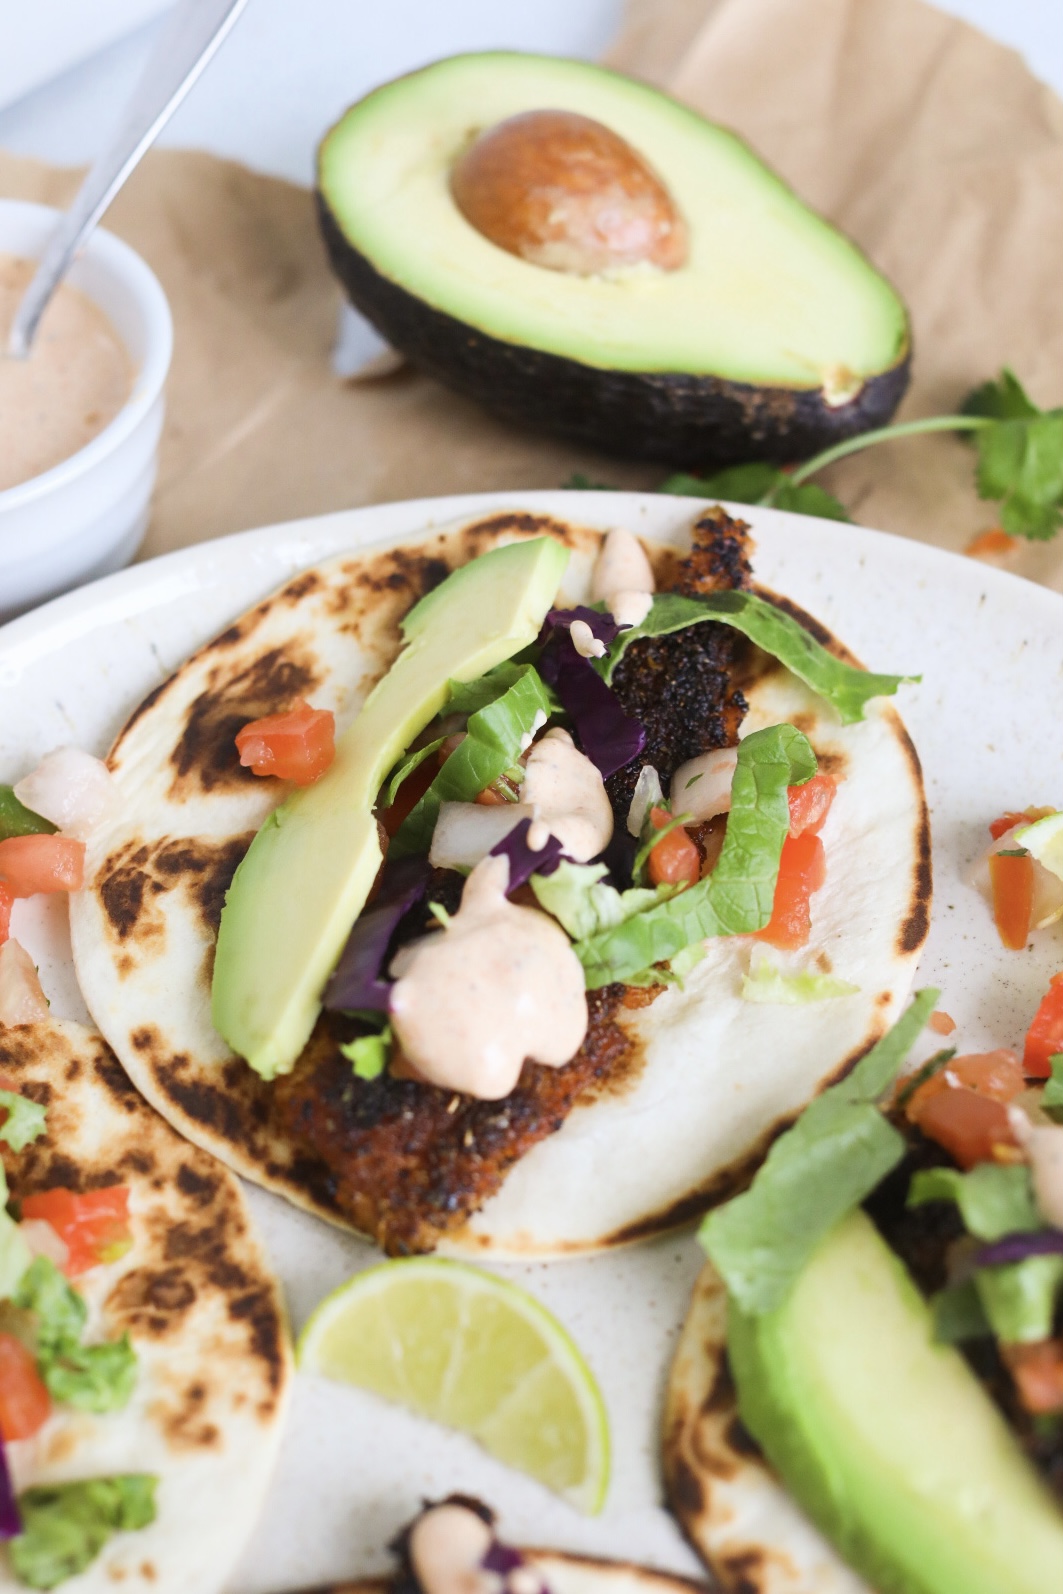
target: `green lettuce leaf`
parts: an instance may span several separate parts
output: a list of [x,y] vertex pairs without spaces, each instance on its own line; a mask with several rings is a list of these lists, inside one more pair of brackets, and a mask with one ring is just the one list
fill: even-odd
[[0,1089],[0,1108],[7,1110],[7,1117],[0,1127],[0,1139],[6,1142],[14,1151],[19,1152],[46,1131],[46,1109],[41,1105],[15,1092]]
[[646,908],[615,926],[579,939],[574,948],[584,967],[587,987],[593,989],[628,977],[668,960],[688,946],[712,936],[750,933],[763,927],[771,917],[782,846],[789,829],[788,786],[806,782],[816,771],[816,758],[806,737],[793,726],[784,723],[752,733],[739,744],[737,766],[732,784],[732,804],[723,848],[713,873],[686,890]]
[[354,1075],[366,1080],[376,1079],[385,1071],[389,1058],[393,1032],[388,1024],[380,1032],[362,1036],[339,1046],[340,1053],[352,1062]]
[[985,1315],[996,1338],[1005,1343],[1030,1343],[1049,1338],[1052,1334],[1057,1300],[1063,1283],[1063,1257],[1057,1255],[1030,1256],[1017,1263],[975,1270],[974,1281]]
[[37,1314],[37,1362],[41,1378],[55,1399],[97,1414],[121,1409],[127,1404],[136,1381],[137,1369],[136,1355],[126,1333],[120,1340],[85,1346],[80,1342],[87,1318],[87,1308],[83,1299],[48,1257],[36,1256],[26,1271],[12,1297],[17,1307]]
[[905,1141],[876,1105],[892,1084],[939,997],[937,989],[920,991],[903,1016],[844,1079],[822,1092],[773,1146],[749,1189],[709,1214],[700,1227],[698,1239],[742,1310],[759,1315],[777,1308],[823,1237],[867,1196],[905,1155]]
[[658,490],[663,493],[773,507],[797,513],[848,522],[852,519],[839,500],[824,489],[812,483],[795,484],[786,471],[765,462],[752,462],[728,468],[707,478],[701,478],[681,473],[669,477]]
[[788,972],[765,958],[751,965],[749,973],[743,976],[741,996],[744,1001],[756,1004],[789,1005],[802,1005],[841,998],[858,993],[859,987],[836,976],[808,971]]
[[782,610],[751,592],[723,591],[697,599],[675,594],[658,594],[643,624],[621,632],[607,655],[594,666],[608,683],[626,647],[639,638],[669,634],[710,619],[734,627],[777,660],[835,708],[844,724],[862,720],[866,703],[874,697],[894,694],[901,684],[920,677],[876,674],[844,663],[821,646],[804,627]]
[[931,1297],[930,1304],[934,1320],[935,1338],[942,1343],[952,1344],[991,1335],[992,1330],[985,1313],[980,1294],[972,1277],[955,1286],[947,1287]]
[[968,1232],[985,1242],[994,1241],[1012,1233],[1033,1232],[1045,1227],[1036,1206],[1029,1169],[1025,1164],[1004,1165],[985,1162],[964,1173],[948,1166],[918,1171],[913,1177],[909,1188],[908,1206],[915,1207],[936,1201],[953,1201],[958,1207]]
[[580,864],[563,859],[549,876],[531,875],[530,883],[540,905],[558,921],[569,935],[577,941],[600,934],[625,922],[633,916],[676,895],[679,888],[670,884],[652,888],[634,888],[621,892],[604,880],[609,871],[604,863]]
[[398,830],[389,848],[389,857],[399,857],[428,850],[441,803],[445,801],[469,801],[516,764],[535,727],[544,723],[554,707],[551,693],[531,664],[520,665],[511,684],[494,700],[472,714],[468,720],[465,737]]
[[140,1530],[155,1521],[157,1477],[149,1474],[129,1474],[33,1487],[17,1499],[24,1529],[8,1546],[12,1565],[19,1580],[31,1588],[49,1590],[89,1567],[116,1532]]
[[32,1263],[33,1256],[17,1224],[6,1210],[9,1195],[5,1169],[0,1161],[0,1300],[13,1298],[21,1280]]
[[518,659],[504,661],[481,676],[467,683],[448,680],[448,698],[444,713],[472,715],[500,698],[520,679],[526,664]]
[[406,754],[393,770],[382,788],[378,802],[379,808],[387,808],[393,804],[400,788],[408,777],[427,759],[437,753],[446,738],[440,737],[422,747]]
[[1063,1052],[1050,1056],[1051,1075],[1044,1087],[1041,1103],[1043,1109],[1049,1117],[1058,1122],[1063,1122]]

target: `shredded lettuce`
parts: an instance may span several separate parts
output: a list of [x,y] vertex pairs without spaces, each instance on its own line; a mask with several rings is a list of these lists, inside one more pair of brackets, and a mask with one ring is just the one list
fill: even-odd
[[973,1277],[937,1292],[931,1299],[930,1304],[933,1316],[935,1337],[939,1342],[950,1344],[990,1336],[992,1330],[985,1313],[980,1295]]
[[876,674],[842,662],[823,647],[790,614],[752,593],[728,590],[695,599],[676,594],[659,594],[642,625],[621,632],[606,658],[595,665],[608,684],[622,654],[633,640],[672,633],[708,619],[735,627],[834,706],[844,724],[862,720],[867,702],[874,697],[894,694],[902,683],[916,681],[919,677]]
[[[946,1199],[957,1205],[968,1233],[990,1243],[1015,1234],[1036,1232],[1045,1226],[1036,1205],[1029,1167],[1023,1164],[981,1163],[966,1173],[946,1167],[921,1170],[912,1177],[907,1203],[913,1207]],[[1043,1254],[1000,1266],[976,1268],[972,1281],[989,1328],[997,1338],[1006,1343],[1034,1341],[1051,1335],[1056,1300],[1063,1281],[1063,1257]]]
[[448,698],[444,713],[470,716],[499,699],[518,681],[527,662],[507,660],[470,682],[464,683],[453,680],[448,680]]
[[1041,1102],[1042,1107],[1048,1116],[1058,1122],[1063,1122],[1063,1053],[1057,1053],[1050,1057],[1051,1076],[1045,1084]]
[[741,1309],[758,1316],[779,1306],[822,1238],[867,1196],[905,1155],[905,1141],[876,1105],[891,1085],[939,998],[937,989],[920,991],[901,1018],[844,1079],[815,1098],[792,1127],[777,1139],[749,1189],[709,1214],[697,1236]]
[[46,1109],[40,1104],[12,1091],[0,1089],[0,1108],[6,1109],[7,1117],[0,1126],[0,1139],[6,1142],[15,1152],[19,1152],[46,1131]]
[[395,858],[428,851],[442,801],[470,801],[517,763],[525,741],[553,710],[552,695],[532,664],[520,665],[511,684],[499,696],[469,717],[465,736],[392,839],[388,857]]
[[5,1169],[0,1161],[0,1300],[12,1298],[20,1282],[33,1260],[32,1254],[16,1223],[6,1211],[6,1206],[9,1196]]
[[12,1296],[17,1307],[37,1314],[37,1360],[40,1376],[54,1399],[97,1414],[118,1410],[127,1404],[136,1381],[137,1361],[127,1333],[120,1340],[85,1346],[80,1342],[87,1318],[86,1303],[49,1258],[38,1255],[26,1270]]
[[748,974],[743,975],[741,996],[744,1001],[757,1004],[786,1005],[802,1005],[846,997],[858,993],[860,987],[832,975],[807,971],[788,971],[774,963],[768,957],[751,961]]
[[634,888],[621,892],[604,880],[609,871],[604,863],[581,864],[563,859],[549,876],[533,874],[530,883],[540,905],[558,921],[573,940],[579,942],[604,933],[624,923],[635,915],[675,896],[678,889],[675,885],[664,885],[654,888]]
[[670,958],[685,948],[708,937],[751,933],[762,928],[771,918],[781,850],[790,825],[787,787],[807,781],[816,771],[816,758],[806,737],[793,726],[784,723],[752,733],[739,744],[726,837],[716,867],[707,878],[626,918],[619,924],[577,939],[574,949],[584,966],[587,987],[591,989],[628,978]]
[[20,1496],[18,1503],[24,1529],[9,1545],[12,1566],[19,1580],[33,1589],[49,1590],[90,1566],[116,1532],[141,1530],[156,1520],[155,1490],[159,1479],[149,1474],[128,1474],[32,1487]]
[[387,1025],[377,1033],[360,1036],[339,1047],[340,1053],[352,1063],[354,1075],[365,1080],[377,1079],[384,1071],[388,1062],[392,1040],[392,1029]]
[[393,804],[400,788],[408,777],[427,759],[438,752],[446,738],[439,737],[424,746],[406,754],[393,770],[382,789],[379,800],[379,808],[387,808]]
[[1029,1168],[1024,1164],[1000,1164],[984,1162],[965,1173],[949,1166],[921,1170],[913,1175],[908,1194],[908,1206],[914,1207],[937,1201],[953,1201],[958,1207],[968,1232],[982,1240],[994,1241],[1014,1233],[1034,1232],[1044,1226],[1035,1202]]

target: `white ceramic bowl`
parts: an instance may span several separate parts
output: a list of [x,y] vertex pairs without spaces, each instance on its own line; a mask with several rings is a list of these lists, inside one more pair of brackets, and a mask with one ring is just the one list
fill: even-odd
[[[171,359],[173,331],[169,305],[156,276],[130,247],[106,231],[97,230],[66,279],[103,310],[125,345],[135,373],[131,395],[117,416],[86,446],[56,466],[0,494],[0,621],[70,588],[120,568],[131,559],[146,530],[164,411],[163,390]],[[0,252],[37,259],[61,214],[41,205],[0,199]]]

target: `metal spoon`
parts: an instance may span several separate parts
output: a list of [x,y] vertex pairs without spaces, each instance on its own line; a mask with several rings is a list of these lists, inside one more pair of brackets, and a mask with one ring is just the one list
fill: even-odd
[[11,324],[6,353],[19,360],[27,357],[44,311],[75,257],[125,181],[211,59],[246,4],[246,0],[179,0],[163,27],[111,141],[96,158],[74,200],[50,240]]

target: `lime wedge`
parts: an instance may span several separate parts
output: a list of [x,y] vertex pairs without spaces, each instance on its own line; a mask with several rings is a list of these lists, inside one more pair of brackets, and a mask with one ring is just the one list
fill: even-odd
[[300,1336],[296,1357],[302,1370],[361,1387],[441,1424],[468,1433],[499,1460],[533,1477],[586,1513],[599,1512],[604,1502],[609,1476],[609,1436],[605,1405],[590,1368],[565,1330],[530,1294],[494,1275],[468,1265],[435,1258],[411,1258],[386,1262],[359,1274],[330,1294],[316,1309]]
[[1038,862],[1059,878],[1063,880],[1063,812],[1054,812],[1026,826],[1017,827],[1012,833],[1015,844],[1026,848]]

